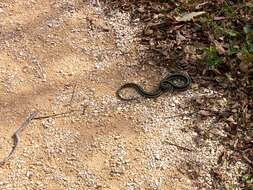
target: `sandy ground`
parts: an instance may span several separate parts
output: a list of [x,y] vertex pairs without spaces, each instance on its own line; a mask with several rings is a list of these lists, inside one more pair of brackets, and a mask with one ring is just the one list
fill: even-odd
[[[166,74],[165,70],[143,67],[138,64],[138,41],[135,37],[138,27],[138,22],[135,26],[129,24],[129,15],[115,11],[109,16],[105,17],[101,9],[87,2],[70,0],[66,1],[54,0],[1,0],[0,5],[0,139],[0,159],[4,158],[10,150],[13,144],[11,136],[33,110],[37,110],[40,116],[55,114],[75,110],[73,113],[57,118],[53,117],[40,120],[35,120],[22,132],[20,144],[12,158],[4,165],[0,167],[0,189],[35,189],[55,190],[64,189],[89,189],[118,190],[122,189],[133,190],[138,189],[145,190],[194,189],[195,182],[182,172],[186,161],[197,163],[205,172],[216,163],[222,147],[214,142],[207,143],[202,146],[196,146],[195,140],[197,135],[192,128],[194,121],[193,116],[172,117],[177,114],[191,112],[186,103],[190,98],[203,95],[213,95],[217,93],[206,89],[197,90],[191,89],[181,93],[171,95],[167,94],[156,100],[149,100],[141,99],[137,102],[122,102],[115,97],[115,92],[119,86],[127,82],[138,82],[151,89]],[[210,177],[207,171],[203,176],[203,181],[208,184]],[[208,121],[199,121],[198,125],[205,127],[209,125]],[[175,147],[172,143],[176,144],[185,148]]]

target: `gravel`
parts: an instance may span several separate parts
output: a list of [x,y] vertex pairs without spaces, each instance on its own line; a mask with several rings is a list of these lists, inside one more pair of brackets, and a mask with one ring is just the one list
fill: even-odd
[[[238,170],[243,170],[244,166],[239,162],[233,165],[233,163],[217,164],[219,156],[225,148],[216,141],[200,139],[193,126],[197,126],[204,131],[220,132],[216,129],[225,124],[213,124],[213,118],[202,120],[195,114],[187,115],[194,111],[188,102],[193,98],[203,96],[222,96],[218,92],[205,88],[201,89],[193,88],[183,92],[172,94],[166,94],[155,100],[142,99],[132,102],[122,102],[115,97],[115,91],[123,82],[131,81],[140,83],[149,89],[165,75],[167,71],[138,65],[138,48],[142,48],[138,43],[136,35],[140,29],[141,24],[130,25],[130,14],[114,10],[109,15],[105,16],[102,8],[83,1],[55,1],[46,1],[39,7],[50,11],[49,7],[61,14],[51,15],[42,20],[31,34],[20,31],[24,38],[16,36],[13,45],[2,47],[6,54],[8,65],[0,66],[1,75],[0,80],[1,98],[5,96],[6,104],[0,111],[2,115],[0,121],[1,143],[7,139],[31,109],[38,109],[41,115],[49,115],[53,113],[63,113],[69,110],[75,110],[75,112],[58,117],[35,121],[22,133],[21,142],[15,155],[8,163],[0,168],[0,189],[95,189],[112,190],[124,189],[128,190],[149,189],[159,190],[166,189],[206,189],[211,188],[213,181],[210,171],[216,167],[220,167],[228,182],[227,187],[231,186],[238,174]],[[0,10],[21,18],[17,7],[16,3],[12,11],[10,3],[0,3]],[[35,7],[33,11],[40,13],[40,9],[36,8],[38,1],[20,1],[19,4]],[[45,40],[44,48],[45,54],[41,51],[40,42],[34,40],[32,36],[39,36]],[[5,141],[4,146],[0,145],[0,154],[1,158],[5,155],[8,148]],[[9,131],[5,127],[8,120],[14,121],[9,126]],[[5,44],[13,43],[12,38],[6,40]],[[15,105],[7,102],[14,99]],[[18,57],[11,57],[19,52]],[[183,112],[186,116],[179,117]],[[24,98],[19,100],[17,95]],[[12,143],[9,139],[8,144]]]

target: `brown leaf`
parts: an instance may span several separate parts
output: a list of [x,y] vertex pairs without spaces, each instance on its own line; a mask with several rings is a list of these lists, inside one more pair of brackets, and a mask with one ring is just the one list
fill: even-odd
[[209,111],[205,110],[200,110],[199,113],[201,116],[208,116],[212,115]]
[[148,29],[144,31],[144,34],[148,36],[153,34],[153,30],[152,29]]
[[218,49],[219,54],[225,54],[225,52],[226,52],[221,43],[220,43],[216,40],[214,40],[214,44],[215,44],[217,51]]
[[181,33],[177,31],[176,42],[177,40],[177,45],[180,45],[182,41],[185,41],[187,39],[181,34],[179,34]]
[[253,6],[253,2],[246,2],[246,6],[247,6],[252,8]]
[[245,73],[247,73],[249,70],[249,64],[245,63],[246,62],[241,62],[239,66],[240,70],[241,71]]
[[194,8],[198,9],[200,9],[205,5],[209,3],[210,2],[204,2],[199,4]]
[[226,19],[226,17],[214,17],[214,20],[217,21]]
[[180,22],[184,22],[192,20],[193,18],[204,14],[207,12],[203,11],[200,11],[198,12],[193,12],[186,14],[182,16],[176,17],[176,19],[175,17],[176,21]]
[[144,13],[145,11],[145,10],[144,6],[140,6],[137,10],[139,11],[137,12]]
[[235,125],[237,124],[234,119],[232,115],[230,117],[226,119],[228,121]]

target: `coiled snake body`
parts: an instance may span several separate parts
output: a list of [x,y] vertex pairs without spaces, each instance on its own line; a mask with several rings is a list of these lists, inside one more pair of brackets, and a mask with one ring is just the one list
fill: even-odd
[[137,98],[138,97],[130,98],[126,98],[122,97],[120,93],[123,89],[127,88],[131,88],[135,90],[142,96],[146,98],[156,98],[165,93],[169,91],[174,92],[172,91],[179,90],[183,90],[187,88],[191,83],[191,78],[186,75],[179,73],[175,73],[177,74],[170,74],[160,81],[159,86],[154,90],[150,92],[145,91],[140,85],[133,83],[127,83],[121,86],[116,92],[117,97],[122,100],[127,101],[136,100]]

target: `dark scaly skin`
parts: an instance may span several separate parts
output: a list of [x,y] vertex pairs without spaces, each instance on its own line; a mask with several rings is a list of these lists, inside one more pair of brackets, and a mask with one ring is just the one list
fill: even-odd
[[[186,75],[180,73],[176,73],[174,74],[173,74],[166,76],[164,80],[169,81],[172,85],[175,90],[181,90],[185,89],[191,84],[191,80],[190,77],[189,77]],[[175,83],[173,83],[173,80],[179,80],[177,79],[182,79],[183,82],[184,80],[184,84],[182,85],[178,85]]]
[[[146,98],[156,98],[160,96],[162,94],[169,91],[179,90],[183,90],[187,88],[190,85],[191,81],[189,77],[183,74],[179,73],[174,73],[176,74],[167,75],[159,84],[158,88],[157,88],[153,91],[149,92],[145,91],[140,85],[133,83],[127,83],[121,86],[116,92],[117,97],[122,100],[127,101],[135,100],[139,98],[124,98],[120,95],[120,91],[126,88],[132,88],[137,91],[140,95]],[[175,80],[179,80],[183,81],[183,84],[180,84],[180,85],[175,82]]]
[[122,100],[127,101],[139,99],[137,97],[131,98],[124,98],[120,95],[120,91],[126,88],[132,88],[138,92],[141,96],[148,98],[155,98],[160,96],[163,92],[159,88],[151,92],[148,92],[143,89],[140,85],[133,83],[127,83],[123,85],[116,91],[116,93],[117,97]]

